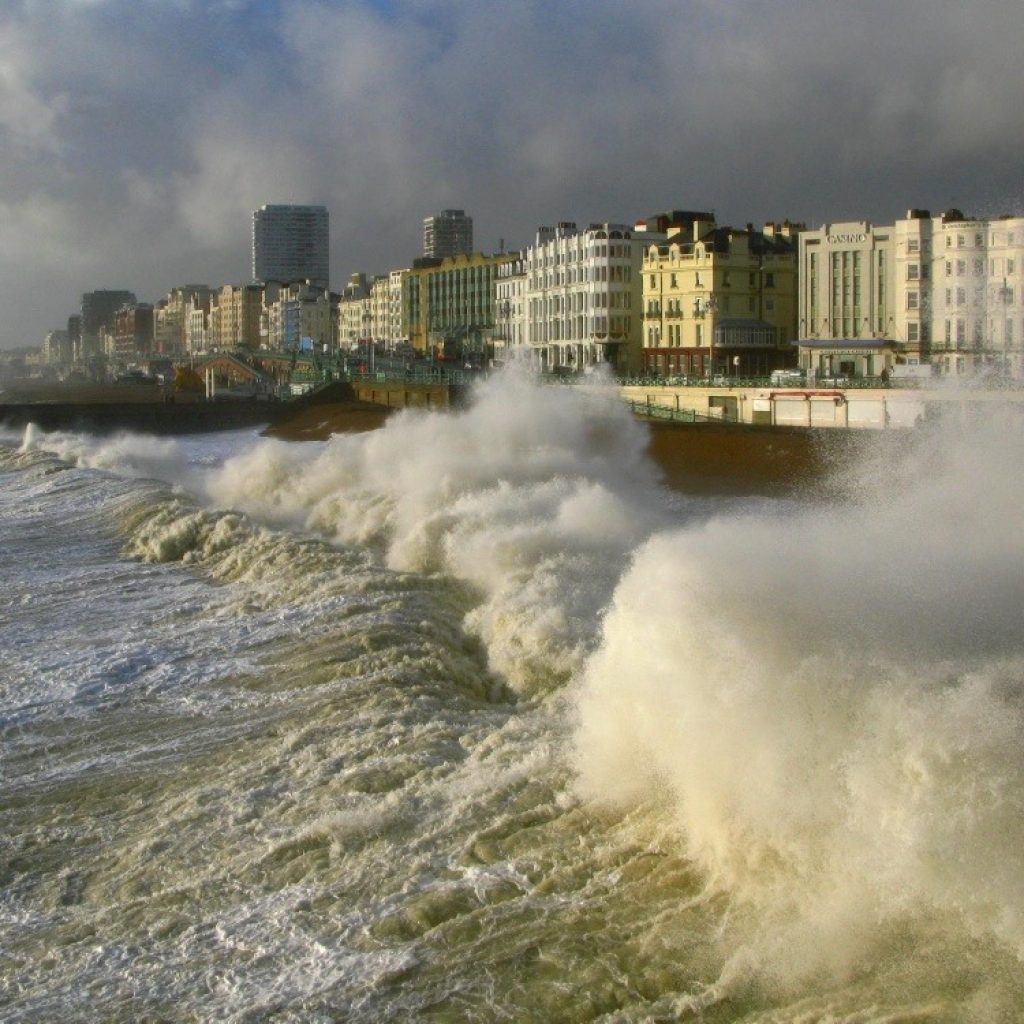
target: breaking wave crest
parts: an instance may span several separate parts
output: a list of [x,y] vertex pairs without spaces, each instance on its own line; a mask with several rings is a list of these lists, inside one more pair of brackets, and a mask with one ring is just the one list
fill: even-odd
[[483,640],[492,666],[523,694],[548,693],[578,672],[595,642],[600,615],[634,547],[663,515],[656,472],[644,457],[645,433],[620,403],[604,401],[590,393],[540,388],[518,375],[507,375],[481,386],[470,409],[447,416],[406,410],[371,435],[340,435],[313,449],[270,441],[229,462],[207,481],[207,491],[214,504],[242,509],[264,521],[308,530],[342,544],[370,545],[393,570],[442,573],[469,585],[476,597],[465,626]]
[[866,479],[844,505],[778,517],[729,516],[696,528],[661,533],[644,544],[618,588],[580,689],[577,758],[582,792],[594,799],[627,805],[657,801],[675,821],[686,850],[714,885],[758,909],[756,935],[732,963],[739,976],[754,962],[787,976],[854,968],[883,930],[895,922],[938,918],[974,934],[995,936],[1024,957],[1024,691],[1024,527],[1020,476],[1024,443],[993,425],[958,433],[938,431],[891,469],[902,486],[869,488]]

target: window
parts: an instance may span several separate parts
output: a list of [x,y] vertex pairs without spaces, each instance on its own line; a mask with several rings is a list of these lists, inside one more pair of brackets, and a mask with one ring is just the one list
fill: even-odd
[[956,260],[956,272],[957,276],[963,276],[966,271],[966,264],[964,260]]
[[1012,276],[1015,272],[1015,261],[1012,259],[1007,259],[1007,274]]
[[911,264],[907,266],[908,280],[918,280],[920,276],[920,266],[917,264]]
[[952,262],[948,260],[945,263],[945,270],[946,276],[951,276],[952,272]]
[[774,273],[769,272],[764,274],[764,286],[767,288],[772,288],[775,286],[774,277]]
[[915,238],[908,239],[908,252],[914,253],[918,252],[920,248],[919,240]]
[[919,293],[915,291],[907,292],[907,309],[912,310],[917,309],[919,305]]
[[908,342],[915,343],[919,342],[919,325],[916,323],[909,323],[907,330],[907,338]]
[[962,346],[965,340],[965,322],[962,320],[956,320],[956,342],[958,346]]

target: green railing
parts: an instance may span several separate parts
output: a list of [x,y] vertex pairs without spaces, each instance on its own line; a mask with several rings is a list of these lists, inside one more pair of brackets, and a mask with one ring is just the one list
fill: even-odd
[[718,375],[711,377],[663,376],[640,376],[621,378],[616,382],[621,386],[660,387],[732,388],[794,389],[798,390],[831,388],[852,389],[904,388],[928,387],[934,383],[936,379],[864,377],[853,378],[837,377],[820,377],[809,380],[774,380],[770,377],[741,377]]
[[696,411],[687,409],[678,409],[668,406],[632,400],[626,401],[634,414],[654,419],[660,419],[686,423],[711,422],[710,417],[700,415]]

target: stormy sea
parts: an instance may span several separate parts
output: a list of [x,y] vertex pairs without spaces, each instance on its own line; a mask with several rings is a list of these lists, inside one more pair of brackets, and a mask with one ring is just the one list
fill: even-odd
[[994,418],[912,431],[895,454],[837,464],[831,485],[778,497],[692,495],[668,488],[646,455],[647,429],[622,406],[581,389],[541,387],[511,375],[481,384],[468,408],[449,414],[403,411],[377,430],[295,445],[244,431],[173,440],[18,430],[0,434],[0,1011],[4,1022],[791,1022],[1016,1021],[1024,1009],[1024,437]]

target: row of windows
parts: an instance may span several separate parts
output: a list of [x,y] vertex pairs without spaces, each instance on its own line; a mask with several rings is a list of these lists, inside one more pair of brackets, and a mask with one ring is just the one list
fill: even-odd
[[[649,301],[646,308],[647,317],[686,318],[688,308],[693,309],[693,316],[701,316],[700,310],[695,308],[700,302],[699,298],[694,304],[677,299],[665,301],[664,306],[656,300]],[[723,313],[738,312],[744,310],[748,313],[755,313],[757,308],[757,298],[749,297],[744,300],[742,296],[724,296],[717,300],[717,310]],[[763,308],[765,313],[774,313],[776,307],[774,298],[763,298]]]
[[625,265],[602,265],[598,266],[560,271],[535,272],[528,277],[528,286],[533,289],[599,282],[632,283],[632,267]]
[[533,250],[527,250],[526,265],[528,270],[555,267],[565,263],[580,262],[589,258],[598,258],[627,259],[631,257],[632,249],[630,243],[593,244],[584,248],[570,249],[564,253],[557,251],[553,253]]
[[553,296],[546,298],[533,298],[529,300],[530,314],[534,317],[565,312],[582,312],[587,309],[610,308],[619,308],[630,309],[632,305],[632,294],[628,292],[616,292],[577,293],[566,296]]

